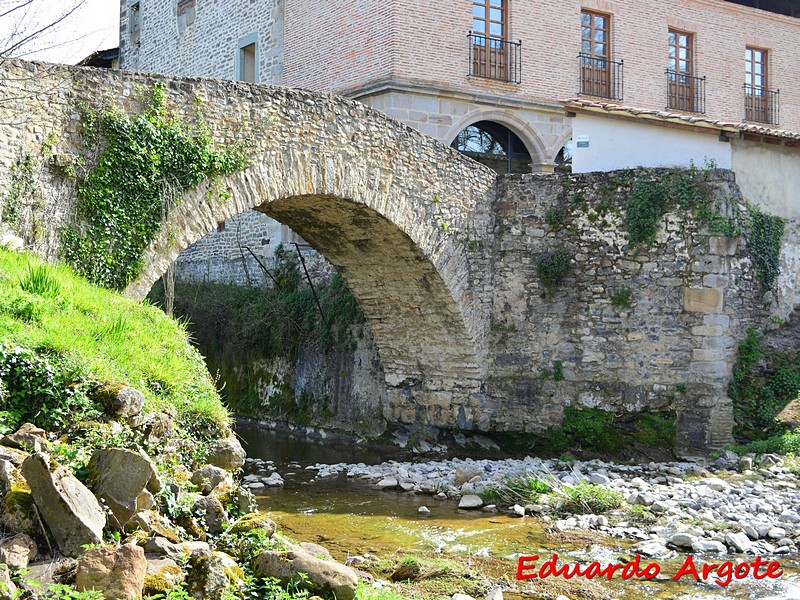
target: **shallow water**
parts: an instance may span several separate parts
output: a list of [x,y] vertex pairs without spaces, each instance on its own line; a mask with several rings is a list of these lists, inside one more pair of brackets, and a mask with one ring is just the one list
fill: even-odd
[[[623,563],[632,558],[626,551],[632,542],[607,538],[598,543],[597,535],[555,536],[547,532],[545,523],[531,518],[517,519],[502,515],[458,510],[456,500],[439,501],[430,496],[377,490],[363,482],[350,480],[345,476],[312,481],[315,472],[304,470],[305,465],[317,463],[358,462],[373,464],[396,457],[389,452],[364,451],[353,445],[317,444],[252,430],[242,432],[249,456],[274,461],[286,484],[283,488],[268,488],[259,499],[260,507],[272,517],[283,531],[298,540],[320,543],[329,549],[335,558],[343,561],[355,555],[398,556],[419,553],[435,553],[496,559],[480,562],[480,569],[496,578],[515,580],[518,554],[541,556],[537,565],[557,552],[560,564],[580,562]],[[700,600],[711,598],[766,599],[800,599],[800,561],[796,558],[777,557],[784,572],[780,578],[757,581],[751,576],[724,587],[695,581],[688,575],[679,581],[671,580],[687,557],[683,553],[670,561],[657,561],[662,572],[655,580],[634,579],[623,581],[618,573],[610,582],[598,577],[590,582],[577,577],[570,581],[570,598],[599,598],[597,582],[613,599]],[[696,555],[693,560],[699,568],[705,562],[721,563],[725,557],[714,560]],[[541,589],[538,580],[526,580],[523,585],[532,590]],[[420,517],[417,511],[423,504],[431,510],[430,517]],[[751,561],[756,557],[739,555],[739,559]],[[642,567],[652,561],[642,558]],[[512,600],[516,595],[505,594],[507,599]]]

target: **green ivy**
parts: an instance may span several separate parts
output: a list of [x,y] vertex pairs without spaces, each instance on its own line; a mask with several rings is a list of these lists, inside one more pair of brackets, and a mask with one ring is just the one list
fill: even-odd
[[23,201],[34,196],[36,190],[34,170],[35,165],[33,157],[30,153],[26,153],[23,157],[19,158],[12,166],[11,171],[11,180],[4,209],[1,214],[2,220],[14,226],[18,224]]
[[181,122],[165,108],[163,85],[155,85],[150,103],[142,113],[131,117],[119,111],[96,112],[84,107],[82,135],[87,147],[99,144],[102,148],[95,168],[79,181],[77,189],[77,224],[65,229],[62,238],[64,258],[93,283],[121,290],[141,273],[144,249],[154,240],[172,200],[207,179],[231,174],[246,167],[247,157],[241,145],[216,151],[210,136],[202,123],[194,127]]
[[733,379],[729,387],[729,396],[733,401],[735,428],[734,432],[738,437],[752,439],[776,432],[781,428],[776,422],[776,417],[790,401],[796,398],[800,389],[800,353],[764,353],[761,348],[761,334],[753,328],[749,328],[746,337],[739,343],[737,359],[733,369]]
[[15,430],[26,421],[46,429],[61,430],[74,421],[83,418],[96,418],[99,413],[87,396],[88,383],[84,372],[74,363],[63,357],[46,354],[19,347],[0,346],[0,398],[3,408],[0,412],[0,432],[7,433]]
[[547,290],[551,291],[562,281],[569,271],[571,267],[571,254],[568,249],[562,247],[551,251],[546,251],[541,253],[536,262],[536,266],[537,274],[542,284]]
[[764,292],[771,290],[780,272],[780,262],[781,241],[786,221],[779,217],[765,213],[753,208],[750,230],[747,240],[747,246],[756,264],[758,276]]

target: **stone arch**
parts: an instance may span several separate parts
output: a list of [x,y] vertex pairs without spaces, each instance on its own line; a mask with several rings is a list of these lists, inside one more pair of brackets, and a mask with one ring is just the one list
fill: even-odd
[[[180,252],[228,218],[254,208],[291,227],[320,252],[341,272],[368,319],[381,358],[388,386],[389,420],[471,427],[485,398],[487,339],[490,305],[487,259],[473,239],[488,239],[491,229],[489,205],[496,177],[492,171],[427,137],[363,105],[351,101],[296,90],[255,88],[250,92],[257,97],[239,117],[255,125],[250,138],[256,140],[251,164],[245,171],[187,193],[146,251],[144,272],[125,292],[142,298]],[[257,119],[267,108],[268,120]],[[206,110],[215,108],[209,99]]]
[[554,162],[556,157],[562,148],[569,140],[573,138],[573,132],[571,126],[559,137],[556,146],[555,152],[550,158],[551,162]]
[[525,122],[509,111],[493,109],[489,110],[479,109],[467,114],[450,128],[443,141],[449,146],[460,132],[468,126],[481,121],[493,121],[506,127],[519,137],[534,162],[544,162],[546,155],[546,146],[538,132]]

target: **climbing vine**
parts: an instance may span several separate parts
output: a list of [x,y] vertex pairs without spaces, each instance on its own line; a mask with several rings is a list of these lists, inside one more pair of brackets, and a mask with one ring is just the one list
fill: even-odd
[[751,217],[750,231],[747,240],[747,247],[756,263],[757,273],[764,292],[769,291],[772,287],[779,274],[780,268],[779,262],[781,247],[781,239],[786,221],[782,218],[753,209]]
[[87,147],[101,147],[95,168],[79,180],[77,191],[77,224],[66,228],[62,237],[64,256],[69,263],[94,283],[119,290],[141,273],[144,249],[155,237],[171,204],[179,202],[182,192],[196,186],[206,179],[228,175],[244,168],[247,163],[246,153],[241,145],[219,150],[215,149],[209,133],[202,123],[193,127],[181,122],[165,108],[163,85],[155,85],[149,103],[143,112],[132,117],[115,110],[97,112],[83,105],[82,134]]

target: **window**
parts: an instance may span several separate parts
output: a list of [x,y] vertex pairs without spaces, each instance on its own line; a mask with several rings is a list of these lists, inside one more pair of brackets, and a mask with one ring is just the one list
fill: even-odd
[[507,38],[508,29],[507,16],[507,0],[472,0],[472,29],[470,33],[470,75],[518,83],[520,79],[519,67],[520,63],[519,56],[521,44],[509,42]]
[[473,3],[473,32],[477,34],[496,39],[504,40],[506,37],[506,19],[505,0],[475,0]]
[[254,33],[239,40],[239,48],[236,63],[236,79],[256,84],[259,80],[259,57],[257,35]]
[[777,123],[777,92],[769,90],[768,67],[768,51],[763,49],[747,47],[745,53],[745,82],[744,86],[745,98],[745,120],[767,123]]
[[610,16],[588,11],[581,11],[581,49],[580,53],[581,75],[581,93],[608,98],[612,97],[611,90],[610,65]]
[[179,0],[176,8],[178,27],[179,33],[183,33],[190,26],[191,26],[195,19],[196,9],[196,0]]
[[130,5],[129,14],[129,32],[131,41],[137,44],[140,40],[141,30],[141,24],[140,3],[136,2]]
[[501,174],[508,173],[531,173],[531,157],[521,139],[509,129],[501,124],[490,121],[479,121],[463,129],[456,137],[450,146]]
[[691,33],[670,29],[668,33],[668,66],[667,70],[668,84],[668,108],[671,108],[693,112],[705,112],[704,100],[705,96],[704,77],[702,80],[694,76],[694,39]]

